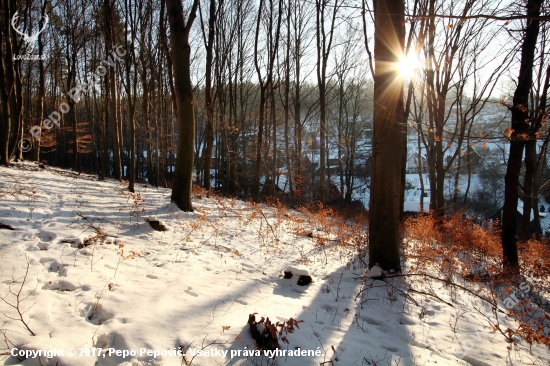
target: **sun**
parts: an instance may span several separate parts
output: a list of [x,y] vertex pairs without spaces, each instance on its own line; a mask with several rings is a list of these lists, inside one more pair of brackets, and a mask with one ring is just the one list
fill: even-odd
[[396,68],[400,76],[406,79],[411,79],[414,75],[417,70],[421,67],[421,62],[418,54],[411,53],[400,57],[400,61],[396,64]]

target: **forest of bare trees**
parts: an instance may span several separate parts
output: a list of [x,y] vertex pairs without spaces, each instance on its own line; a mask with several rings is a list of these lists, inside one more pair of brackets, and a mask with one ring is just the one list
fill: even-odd
[[[0,161],[3,166],[17,160],[29,160],[128,182],[130,192],[139,184],[173,187],[172,199],[182,211],[192,211],[191,193],[193,185],[258,202],[274,198],[292,207],[316,203],[345,207],[371,204],[371,245],[379,238],[382,249],[391,235],[395,254],[399,252],[399,223],[402,218],[407,174],[417,173],[421,186],[421,211],[425,200],[438,217],[462,209],[470,213],[490,216],[487,212],[475,212],[473,174],[494,169],[494,163],[505,167],[497,174],[503,194],[496,199],[493,209],[503,208],[503,250],[510,266],[517,266],[516,236],[523,241],[542,232],[540,227],[531,230],[530,214],[533,208],[538,219],[538,199],[546,195],[548,129],[546,125],[550,65],[547,61],[548,3],[542,0],[509,1],[451,0],[370,1],[326,0],[164,0],[1,0],[0,79]],[[488,106],[499,109],[504,116],[488,128],[479,127]],[[491,144],[501,151],[499,159],[488,161],[482,149]],[[371,261],[398,269],[394,258],[377,258],[374,250]],[[516,223],[518,197],[523,203],[523,221]],[[406,164],[413,146],[414,172]]]

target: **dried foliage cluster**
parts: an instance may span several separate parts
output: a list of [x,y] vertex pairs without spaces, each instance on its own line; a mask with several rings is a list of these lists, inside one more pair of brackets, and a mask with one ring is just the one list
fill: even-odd
[[[497,223],[480,222],[465,215],[460,211],[440,220],[429,214],[413,217],[406,220],[404,227],[406,238],[404,242],[403,259],[405,266],[404,276],[408,280],[409,293],[422,293],[418,289],[438,283],[443,285],[456,295],[457,291],[465,292],[482,305],[466,304],[484,316],[487,321],[486,328],[500,333],[513,344],[521,337],[531,345],[535,343],[544,344],[550,348],[550,303],[545,297],[550,288],[550,248],[547,242],[532,239],[521,245],[519,250],[521,269],[521,275],[511,276],[502,272],[502,252],[500,232]],[[512,318],[516,324],[513,328],[503,325],[503,318]],[[489,307],[489,312],[482,309]]]

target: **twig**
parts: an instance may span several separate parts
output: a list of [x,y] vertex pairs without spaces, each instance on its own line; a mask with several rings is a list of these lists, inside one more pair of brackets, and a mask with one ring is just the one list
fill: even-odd
[[[29,332],[34,336],[37,336],[30,328],[27,322],[25,321],[23,316],[30,308],[25,311],[21,311],[21,303],[29,297],[34,291],[34,290],[26,297],[22,299],[21,297],[21,293],[23,289],[28,275],[30,264],[27,256],[25,254],[26,263],[27,261],[26,271],[21,285],[18,292],[14,293],[11,289],[11,283],[9,289],[9,293],[15,296],[16,300],[16,304],[11,304],[13,303],[7,301],[5,297],[0,297],[0,299],[9,306],[15,309],[19,315],[19,319],[17,319],[4,315],[8,318],[14,320],[20,320]],[[12,282],[13,283],[15,282],[15,278]]]
[[277,239],[277,235],[274,230],[272,226],[269,222],[267,218],[263,212],[263,211],[258,205],[258,209],[262,215],[265,220],[267,224],[271,230],[275,238]]

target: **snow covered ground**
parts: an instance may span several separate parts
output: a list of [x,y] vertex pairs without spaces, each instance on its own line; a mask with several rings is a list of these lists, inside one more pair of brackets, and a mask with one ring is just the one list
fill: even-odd
[[[399,295],[384,281],[363,278],[364,265],[348,238],[304,213],[214,197],[194,197],[195,213],[183,213],[170,203],[170,190],[138,185],[136,194],[130,195],[124,184],[51,168],[42,171],[36,164],[24,163],[12,168],[0,167],[0,221],[16,230],[0,230],[0,348],[4,364],[43,365],[271,365],[549,365],[550,357],[546,347],[534,345],[531,352],[523,340],[510,349],[503,336],[486,328],[486,320],[469,306],[473,301],[466,296],[438,285],[430,288],[454,308],[431,297],[419,298],[416,304]],[[272,322],[302,321],[292,334],[283,334],[288,343],[280,339],[281,350],[274,360],[256,352],[247,321],[253,312],[259,318],[268,316]],[[298,276],[283,279],[283,272],[289,265],[311,275],[315,282],[306,286],[297,286]],[[144,219],[158,219],[168,231],[155,231]]]

